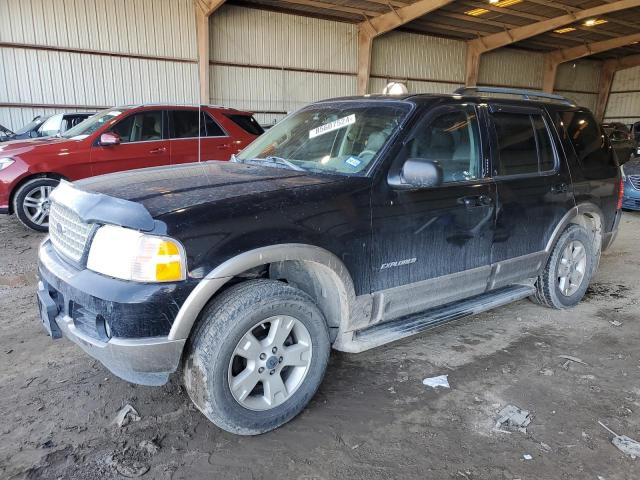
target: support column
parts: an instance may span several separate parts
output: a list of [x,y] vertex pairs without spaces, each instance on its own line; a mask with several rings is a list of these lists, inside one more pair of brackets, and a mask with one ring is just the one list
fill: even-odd
[[197,44],[198,60],[199,98],[200,103],[205,105],[210,103],[210,85],[209,81],[210,77],[210,71],[209,61],[210,57],[209,40],[209,17],[196,5],[195,11],[196,17]]
[[478,47],[474,44],[468,42],[466,49],[465,85],[466,87],[470,87],[477,86],[478,78],[479,77],[480,59],[481,53]]
[[596,112],[595,112],[597,120],[603,121],[606,110],[615,73],[618,68],[618,61],[614,59],[615,60],[610,60],[604,61],[601,69],[596,107]]
[[364,26],[361,24],[358,28],[358,56],[357,79],[357,95],[365,95],[368,90],[368,86],[370,78],[372,51],[372,47],[374,35]]
[[209,30],[209,17],[223,4],[225,0],[193,0],[195,13],[197,41],[198,64],[199,94],[201,104],[209,104],[211,100],[210,83],[210,52],[209,43],[210,39]]
[[556,78],[559,62],[558,62],[548,54],[544,56],[543,76],[543,86],[542,90],[547,93],[553,93],[555,85]]

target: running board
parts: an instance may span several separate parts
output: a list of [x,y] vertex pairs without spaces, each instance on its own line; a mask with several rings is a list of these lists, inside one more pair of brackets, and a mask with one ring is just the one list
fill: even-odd
[[415,335],[424,331],[467,316],[479,313],[528,297],[535,293],[535,287],[527,285],[513,285],[425,311],[382,323],[354,332],[351,340],[334,345],[338,350],[357,353],[407,337]]

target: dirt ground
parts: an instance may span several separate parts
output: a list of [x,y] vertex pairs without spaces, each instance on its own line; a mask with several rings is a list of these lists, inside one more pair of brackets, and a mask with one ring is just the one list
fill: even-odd
[[[176,380],[161,388],[135,386],[121,381],[66,340],[52,341],[41,328],[34,303],[36,251],[42,236],[27,232],[12,218],[0,217],[0,478],[93,479],[121,478],[122,474],[158,479],[412,479],[640,479],[640,462],[624,455],[610,443],[611,435],[598,424],[599,420],[618,433],[640,440],[640,214],[625,213],[617,242],[602,258],[600,269],[585,300],[573,311],[554,311],[524,301],[450,324],[422,335],[357,355],[334,353],[325,380],[314,400],[298,418],[276,431],[255,438],[232,436],[209,423],[192,405]],[[502,433],[493,429],[498,410],[510,403],[531,411],[533,418],[526,432]],[[120,429],[112,423],[117,411],[128,402],[136,408],[142,418]],[[423,378],[447,373],[452,388],[435,390],[422,385]],[[565,361],[559,355],[576,356],[586,364]]]

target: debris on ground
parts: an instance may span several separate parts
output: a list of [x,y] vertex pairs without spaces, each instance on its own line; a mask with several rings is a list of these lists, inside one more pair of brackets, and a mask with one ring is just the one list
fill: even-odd
[[542,369],[544,370],[540,370],[540,374],[544,376],[552,376],[554,375],[554,371],[551,369]]
[[530,424],[531,420],[530,412],[522,409],[514,405],[508,405],[499,412],[499,416],[494,427],[499,430],[503,430],[504,429],[514,431],[520,431],[526,434],[526,427]]
[[106,460],[107,464],[116,470],[118,474],[128,478],[135,478],[140,477],[147,473],[150,469],[149,465],[143,463],[132,459],[119,459],[112,455],[110,455]]
[[523,454],[523,459],[526,460],[531,460],[534,458],[529,454]]
[[586,366],[590,366],[587,363],[580,359],[580,358],[568,355],[559,355],[559,359],[560,358],[567,360],[562,366],[565,370],[569,368],[570,363],[573,362],[581,364]]
[[549,445],[543,442],[540,442],[540,449],[546,452],[550,452],[552,449]]
[[440,375],[440,376],[425,378],[422,383],[427,386],[437,389],[439,387],[446,388],[450,388],[448,381],[448,375]]
[[114,419],[113,423],[117,424],[119,427],[123,427],[127,425],[131,422],[137,422],[141,418],[135,408],[129,404],[127,404],[119,410],[116,415]]
[[620,327],[622,324],[623,323],[615,320],[609,322],[612,326],[616,327]]
[[615,437],[611,441],[613,445],[625,454],[631,456],[632,460],[640,456],[640,443],[635,440],[630,438],[625,435],[619,435],[605,425],[599,421],[598,423]]
[[144,440],[139,443],[139,448],[144,451],[145,451],[151,455],[154,455],[158,453],[160,449],[160,446],[153,440]]

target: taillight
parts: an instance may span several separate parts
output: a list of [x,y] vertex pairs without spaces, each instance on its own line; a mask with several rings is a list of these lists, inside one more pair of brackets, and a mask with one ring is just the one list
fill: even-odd
[[624,177],[620,179],[618,196],[617,209],[618,210],[622,209],[624,193]]

